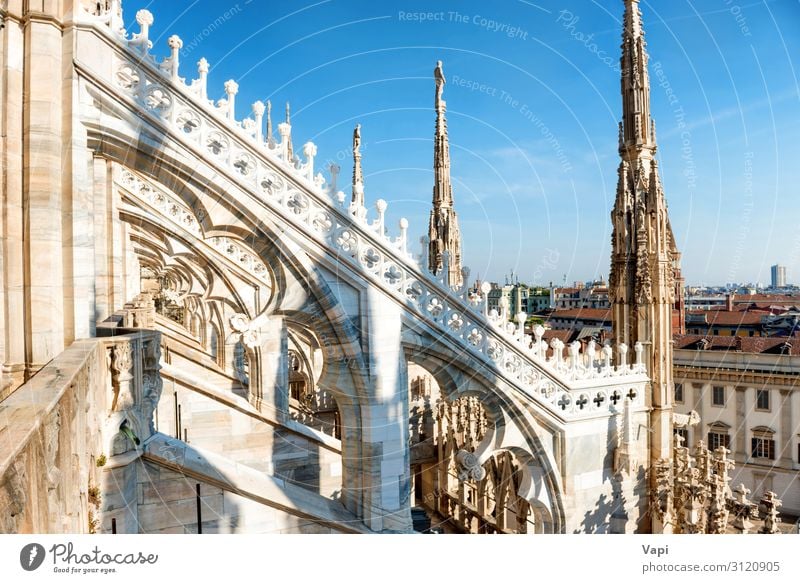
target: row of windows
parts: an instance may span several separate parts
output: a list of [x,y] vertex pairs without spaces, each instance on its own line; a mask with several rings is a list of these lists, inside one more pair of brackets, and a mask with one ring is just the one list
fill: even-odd
[[[760,337],[765,335],[761,332],[757,332],[753,330],[743,331],[736,330],[730,331],[726,329],[724,334],[720,334],[720,329],[717,328],[713,328],[711,334],[715,336],[734,336],[745,337],[745,331],[748,337]],[[708,334],[708,331],[704,329],[689,329],[686,331],[690,334],[700,335],[703,334]]]
[[[775,440],[765,436],[759,436],[751,438],[751,457],[762,459],[775,460]],[[708,449],[713,451],[720,447],[724,447],[729,450],[731,449],[731,439],[729,434],[717,431],[709,431],[707,435],[707,443]],[[688,446],[688,432],[686,428],[675,428],[675,434],[681,437],[683,446]],[[800,463],[800,444],[798,444],[798,463]]]
[[[763,389],[756,389],[756,410],[770,410],[770,394],[769,390]],[[722,386],[712,386],[712,404],[716,406],[720,406],[724,407],[726,403],[726,389]],[[676,403],[684,403],[684,388],[682,383],[675,383],[674,390],[674,399]]]

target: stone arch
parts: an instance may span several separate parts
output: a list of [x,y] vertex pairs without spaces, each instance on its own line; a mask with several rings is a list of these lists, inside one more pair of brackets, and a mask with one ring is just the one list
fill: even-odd
[[[526,471],[537,478],[535,482],[539,488],[530,503],[538,500],[535,506],[545,524],[549,525],[548,532],[564,532],[563,490],[558,466],[554,458],[543,445],[542,440],[552,433],[534,418],[528,405],[514,397],[514,390],[506,385],[505,381],[484,366],[475,367],[475,360],[461,350],[451,350],[438,340],[409,329],[404,334],[404,346],[408,358],[431,372],[442,390],[443,396],[451,400],[466,396],[476,396],[483,406],[491,423],[486,435],[475,451],[476,462],[482,466],[495,451],[507,449],[525,460]],[[541,488],[547,493],[542,495]]]
[[517,446],[510,446],[504,449],[511,452],[519,461],[521,467],[523,479],[519,486],[518,494],[528,502],[534,518],[535,534],[553,534],[559,531],[555,530],[556,525],[553,515],[553,502],[545,480],[543,469],[539,462],[527,449]]
[[[346,507],[369,523],[375,515],[380,515],[380,486],[370,477],[380,472],[372,467],[380,465],[380,457],[365,455],[362,448],[371,431],[368,414],[364,409],[371,401],[369,376],[357,333],[352,323],[326,282],[323,274],[308,255],[293,241],[281,237],[269,221],[254,215],[248,208],[236,208],[242,230],[252,233],[255,239],[254,251],[265,260],[278,256],[282,268],[300,274],[310,296],[319,307],[329,330],[329,357],[321,381],[338,390],[336,397],[344,429],[342,442],[343,462],[343,491],[342,500]],[[126,128],[130,135],[120,131],[121,124],[114,124],[114,129],[95,120],[87,120],[88,143],[97,150],[97,155],[132,168],[142,175],[163,184],[183,183],[191,185],[197,190],[214,191],[219,185],[198,182],[198,176],[187,160],[176,157],[165,149],[144,146],[143,135],[133,122]],[[131,143],[139,143],[135,151],[128,148]],[[219,192],[214,194],[220,201],[225,193]],[[211,211],[205,220],[213,222]],[[280,304],[284,298],[278,297],[275,304]],[[187,188],[178,193],[188,192]]]

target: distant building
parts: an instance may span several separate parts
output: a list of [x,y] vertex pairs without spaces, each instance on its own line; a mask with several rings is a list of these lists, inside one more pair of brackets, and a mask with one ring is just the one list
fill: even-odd
[[737,310],[713,309],[711,310],[689,311],[686,316],[686,329],[688,333],[713,336],[729,336],[758,337],[766,335],[762,323],[763,318],[769,315],[769,311],[749,310]]
[[675,336],[674,369],[675,412],[685,414],[695,410],[701,419],[697,425],[675,429],[685,440],[685,445],[693,449],[701,440],[711,449],[723,446],[731,450],[736,466],[731,484],[742,483],[752,491],[756,501],[767,491],[780,492],[785,514],[796,516],[800,514],[800,484],[797,479],[800,468],[800,392],[796,374],[800,367],[800,338],[732,338],[685,335]]
[[599,309],[610,309],[610,305],[607,286],[603,281],[586,284],[582,287],[572,287],[552,288],[551,293],[551,307],[556,310],[578,309],[582,308]]
[[[800,309],[800,294],[793,293],[773,294],[766,294],[752,293],[748,294],[706,293],[687,294],[686,301],[686,307],[688,311],[720,309],[733,309],[738,310],[745,309],[762,308],[774,311]],[[727,308],[729,298],[732,306]]]
[[776,264],[771,267],[771,278],[772,288],[781,288],[786,287],[786,267],[781,265]]
[[521,312],[531,315],[548,308],[550,303],[550,295],[549,290],[539,287],[533,287],[519,283],[503,285],[492,283],[492,288],[488,295],[488,309],[498,311],[507,310],[506,317],[512,319],[517,314]]
[[610,309],[582,308],[553,311],[546,320],[546,325],[554,330],[571,331],[570,341],[592,338],[602,343],[611,334],[612,326],[611,313]]

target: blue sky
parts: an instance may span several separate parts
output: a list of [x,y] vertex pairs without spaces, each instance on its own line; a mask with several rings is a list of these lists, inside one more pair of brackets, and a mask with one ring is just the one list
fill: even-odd
[[[274,117],[282,118],[284,101],[291,100],[294,144],[315,141],[320,162],[334,161],[342,167],[341,185],[349,186],[351,128],[361,122],[367,204],[386,198],[390,225],[407,216],[415,241],[426,232],[432,185],[433,71],[437,59],[444,61],[454,192],[462,230],[464,263],[478,276],[501,281],[512,269],[522,280],[544,283],[607,277],[609,263],[610,213],[616,188],[620,26],[623,0],[549,0],[374,2],[332,0],[293,2],[210,0],[124,0],[125,19],[131,32],[136,9],[147,8],[156,16],[151,34],[155,54],[168,55],[167,38],[176,33],[183,39],[181,74],[194,79],[196,60],[205,56],[211,64],[209,96],[222,98],[225,79],[238,81],[237,118],[246,117],[254,100],[272,99]],[[786,264],[791,283],[800,280],[800,0],[641,0],[651,62],[652,111],[657,124],[661,168],[673,227],[683,256],[683,270],[689,283],[768,282],[770,264]]]

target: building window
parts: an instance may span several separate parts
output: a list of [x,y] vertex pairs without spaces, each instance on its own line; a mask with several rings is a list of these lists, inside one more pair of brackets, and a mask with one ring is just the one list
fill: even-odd
[[725,406],[725,388],[720,386],[714,386],[712,390],[712,404],[716,406]]
[[752,457],[773,460],[775,459],[775,441],[769,437],[765,436],[752,437]]
[[709,450],[714,451],[720,447],[723,447],[730,450],[730,436],[728,433],[724,433],[717,431],[709,431],[708,436],[707,434],[708,448]]
[[714,329],[713,331],[713,335],[719,335],[719,331],[718,329]]
[[674,388],[674,396],[675,402],[680,403],[684,402],[683,383],[675,383]]
[[769,395],[769,390],[756,390],[756,409],[761,410],[770,410]]
[[679,429],[677,426],[674,430],[674,435],[680,436],[682,440],[680,444],[684,447],[688,447],[688,429],[684,427]]

